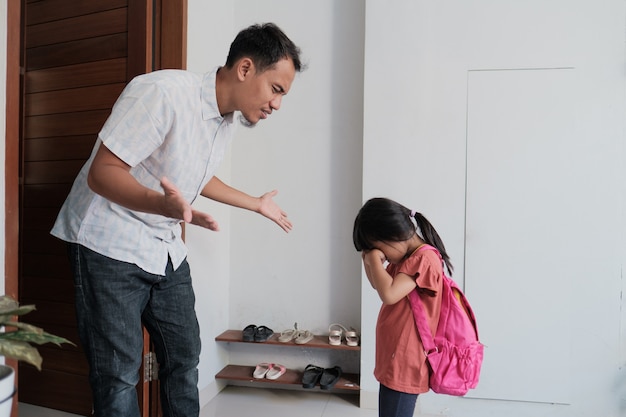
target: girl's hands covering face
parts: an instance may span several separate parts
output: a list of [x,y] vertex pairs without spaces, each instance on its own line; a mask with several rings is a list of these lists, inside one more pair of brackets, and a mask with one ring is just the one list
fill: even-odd
[[381,250],[377,249],[371,249],[373,250],[363,251],[362,256],[363,261],[366,267],[381,265],[386,261],[386,256]]

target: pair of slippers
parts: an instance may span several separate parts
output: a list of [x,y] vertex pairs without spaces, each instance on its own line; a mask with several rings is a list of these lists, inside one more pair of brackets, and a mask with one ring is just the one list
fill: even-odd
[[242,335],[242,340],[245,342],[265,342],[274,334],[273,330],[266,326],[258,326],[251,324],[244,328]]
[[315,336],[308,330],[298,330],[298,326],[296,321],[293,329],[288,329],[283,331],[278,338],[278,341],[284,343],[290,342],[292,340],[297,344],[305,344],[312,340]]
[[276,380],[286,372],[286,368],[284,365],[271,363],[258,363],[253,373],[253,377],[256,379],[263,379]]
[[334,323],[329,326],[329,344],[332,345],[337,346],[342,344],[342,339],[345,339],[346,345],[353,347],[358,346],[359,342],[359,337],[357,332],[352,326],[349,330],[341,324],[337,323]]
[[331,368],[323,368],[309,363],[305,368],[302,379],[302,384],[303,388],[314,388],[319,383],[321,390],[330,390],[339,380],[342,374],[342,369],[338,365]]

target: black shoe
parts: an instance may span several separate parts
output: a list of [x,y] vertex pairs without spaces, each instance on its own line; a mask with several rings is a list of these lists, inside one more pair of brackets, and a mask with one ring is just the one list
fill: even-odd
[[340,378],[342,374],[342,370],[340,366],[335,366],[332,368],[328,368],[324,369],[320,379],[320,388],[323,390],[329,390],[337,383]]
[[242,340],[245,342],[250,342],[254,341],[254,336],[256,332],[257,328],[257,326],[253,324],[249,324],[251,325],[246,326],[243,331],[242,334]]
[[302,384],[303,388],[314,388],[320,380],[324,369],[315,365],[308,364],[305,369],[302,378]]
[[254,333],[254,341],[257,342],[264,342],[268,340],[274,333],[273,330],[266,326],[261,326],[257,327]]

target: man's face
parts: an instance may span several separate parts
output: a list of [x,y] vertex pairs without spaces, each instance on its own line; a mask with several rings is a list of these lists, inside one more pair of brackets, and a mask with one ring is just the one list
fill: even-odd
[[245,119],[244,125],[249,126],[254,126],[259,120],[267,118],[272,112],[280,108],[282,97],[287,94],[295,77],[295,69],[291,60],[287,58],[277,62],[274,66],[259,74],[255,69],[250,77],[246,77],[241,104],[239,109],[243,119]]

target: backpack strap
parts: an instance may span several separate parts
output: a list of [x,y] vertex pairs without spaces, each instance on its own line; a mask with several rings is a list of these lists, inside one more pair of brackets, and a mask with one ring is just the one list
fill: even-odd
[[[437,350],[433,335],[428,324],[423,304],[416,288],[416,289],[410,292],[408,296],[418,332],[427,357],[431,353],[436,352]],[[418,248],[418,251],[429,249],[435,251],[441,260],[441,256],[438,250],[430,245],[425,244]]]
[[419,336],[423,346],[426,357],[431,353],[436,352],[437,350],[432,333],[428,325],[424,310],[424,308],[419,295],[415,289],[409,295],[410,302]]

